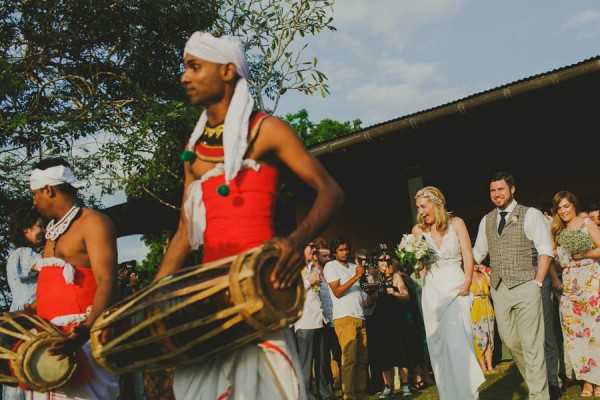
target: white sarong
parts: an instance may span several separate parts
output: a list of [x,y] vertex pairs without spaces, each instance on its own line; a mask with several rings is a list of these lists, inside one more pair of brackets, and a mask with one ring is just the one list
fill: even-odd
[[288,327],[280,331],[267,335],[258,343],[252,343],[230,353],[201,363],[180,367],[175,370],[173,388],[176,400],[195,400],[199,399],[222,400],[265,400],[297,400],[306,398],[305,388],[298,374],[301,373],[292,332]]

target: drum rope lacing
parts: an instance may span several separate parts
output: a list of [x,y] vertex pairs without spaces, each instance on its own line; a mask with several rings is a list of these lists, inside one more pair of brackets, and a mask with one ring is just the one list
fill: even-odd
[[56,223],[54,219],[48,223],[48,225],[46,229],[45,238],[52,241],[56,242],[59,237],[69,228],[72,222],[78,214],[81,208],[77,201],[64,216]]

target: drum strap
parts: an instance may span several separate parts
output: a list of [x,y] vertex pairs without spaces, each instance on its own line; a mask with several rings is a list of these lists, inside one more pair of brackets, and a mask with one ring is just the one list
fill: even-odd
[[[11,350],[16,353],[18,349],[23,342],[23,340],[19,339],[15,344]],[[13,377],[16,377],[14,371],[12,363],[14,361],[10,360],[9,360],[8,364],[10,372]],[[30,388],[26,386],[26,385],[20,382],[18,382],[18,387],[24,390],[30,390]]]

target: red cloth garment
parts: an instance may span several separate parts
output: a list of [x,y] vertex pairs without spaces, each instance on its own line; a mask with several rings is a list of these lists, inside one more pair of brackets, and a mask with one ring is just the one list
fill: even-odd
[[39,273],[37,289],[36,288],[37,306],[37,315],[49,321],[56,317],[75,314],[85,314],[88,307],[92,305],[97,286],[94,277],[92,270],[88,268],[75,267],[75,274],[73,284],[67,284],[63,275],[63,268],[54,266],[44,266]]
[[247,169],[241,170],[229,184],[230,193],[226,196],[218,195],[217,188],[225,183],[224,175],[215,176],[202,184],[203,198],[206,209],[206,229],[204,235],[204,241],[203,263],[231,256],[262,244],[275,235],[274,218],[279,177],[279,173],[276,168],[265,165],[261,165],[259,170]]

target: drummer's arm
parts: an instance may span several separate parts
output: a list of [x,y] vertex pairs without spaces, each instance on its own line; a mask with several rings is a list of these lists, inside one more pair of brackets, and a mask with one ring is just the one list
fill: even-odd
[[279,118],[271,117],[264,120],[259,138],[265,146],[265,150],[271,152],[280,160],[296,175],[317,193],[311,209],[306,217],[287,238],[275,240],[282,244],[282,254],[273,271],[271,278],[276,287],[289,287],[296,280],[300,270],[304,264],[304,259],[302,251],[306,243],[308,243],[321,232],[337,210],[343,205],[344,195],[340,186],[328,173],[319,161],[310,154],[301,141],[297,133],[287,124]]
[[117,254],[116,229],[110,220],[105,216],[98,213],[89,216],[90,220],[88,224],[85,224],[83,230],[84,240],[90,264],[94,277],[97,286],[92,305],[92,309],[86,320],[83,324],[91,328],[95,320],[116,300],[117,264]]
[[191,162],[187,161],[184,164],[185,182],[181,209],[178,227],[168,246],[158,271],[153,281],[154,282],[165,276],[172,274],[181,268],[191,251],[188,234],[188,222],[184,207],[187,196],[187,189],[189,185],[194,179],[191,170]]

